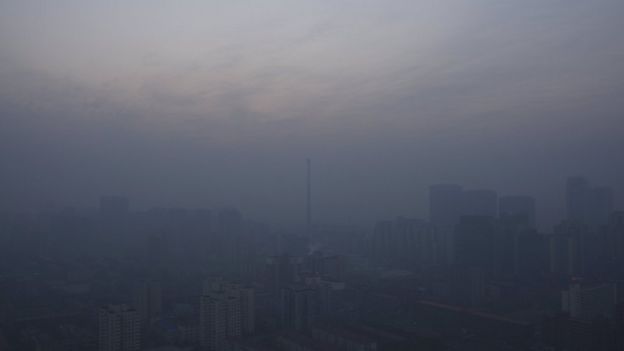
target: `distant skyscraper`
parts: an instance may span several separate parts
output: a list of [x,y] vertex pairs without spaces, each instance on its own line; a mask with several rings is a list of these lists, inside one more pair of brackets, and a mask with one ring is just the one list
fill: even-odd
[[133,304],[139,315],[141,320],[141,324],[145,327],[156,321],[161,317],[162,303],[162,292],[160,283],[155,281],[142,281],[136,283],[134,289],[134,302]]
[[556,226],[553,234],[550,238],[549,248],[550,248],[549,258],[550,264],[549,264],[551,273],[570,276],[579,276],[583,274],[585,270],[584,249],[584,243],[588,235],[587,226],[582,223],[574,221],[564,221]]
[[201,295],[200,306],[200,345],[204,351],[220,351],[225,349],[226,345],[227,329],[228,325],[227,320],[227,309],[228,311],[227,301],[224,293],[218,294],[212,293]]
[[586,224],[593,230],[608,223],[609,217],[614,210],[614,203],[613,192],[611,188],[602,186],[598,187],[591,187],[589,182],[585,178],[579,177],[571,177],[567,179],[566,188],[566,205],[567,219],[574,222]]
[[302,259],[288,255],[281,255],[268,258],[266,264],[266,284],[271,292],[276,296],[280,295],[281,288],[285,286],[293,283],[297,280]]
[[394,268],[408,269],[412,269],[419,265],[426,264],[433,264],[436,256],[434,238],[434,229],[430,224],[416,219],[411,219],[400,217],[393,221],[382,221],[377,223],[372,239],[372,255],[377,261]]
[[221,350],[225,348],[227,338],[236,338],[240,337],[244,334],[249,335],[255,331],[255,296],[253,288],[242,286],[238,284],[226,282],[218,278],[205,281],[200,304],[200,340],[203,348],[210,351]]
[[608,226],[607,227],[607,233],[609,245],[609,253],[610,259],[617,263],[617,267],[624,267],[624,212],[620,211],[613,213],[610,217]]
[[435,226],[436,258],[440,264],[448,264],[452,263],[453,253],[453,235],[454,227],[459,221],[462,211],[463,190],[461,186],[450,184],[441,184],[437,185],[433,185],[429,187],[429,208],[430,222]]
[[317,292],[312,288],[302,285],[292,285],[282,289],[281,302],[281,321],[284,328],[302,331],[309,330],[315,319],[315,314],[318,302],[317,297]]
[[110,305],[100,309],[98,315],[98,351],[136,351],[140,349],[140,319],[137,311],[125,305]]
[[613,190],[609,187],[600,186],[592,188],[590,194],[590,201],[588,211],[588,224],[594,228],[605,225],[609,222],[609,218],[614,211],[614,201]]
[[496,219],[490,216],[463,216],[455,231],[455,263],[460,266],[468,268],[479,268],[486,272],[491,272],[500,268],[496,260],[498,253],[495,244],[497,230],[496,223]]
[[429,208],[430,220],[434,225],[441,226],[453,226],[458,223],[461,212],[463,190],[461,186],[449,184],[441,184],[439,185],[433,185],[429,187]]
[[496,192],[492,190],[471,190],[463,192],[463,197],[461,213],[462,216],[482,216],[497,217],[498,213],[498,197]]
[[535,207],[535,202],[534,198],[527,196],[504,196],[499,199],[499,216],[522,216],[527,218],[528,224],[534,227],[535,225],[535,216],[536,212]]
[[168,265],[170,257],[170,253],[171,247],[167,235],[163,233],[151,233],[147,236],[146,249],[146,257],[149,271],[155,276],[161,275]]
[[241,305],[240,296],[237,291],[225,291],[225,296],[224,296],[226,307],[226,334],[228,338],[237,338],[242,336],[242,328],[241,309]]
[[237,289],[237,293],[239,294],[241,307],[241,318],[242,330],[243,334],[253,334],[255,331],[255,292],[254,288],[243,286]]
[[568,220],[580,223],[586,223],[588,216],[588,206],[590,198],[589,194],[590,194],[589,182],[583,177],[571,177],[567,179],[566,186],[566,211]]
[[587,320],[592,320],[598,317],[612,317],[615,311],[616,302],[616,285],[609,283],[591,285],[583,284],[580,282],[574,281],[569,285],[569,289],[562,291],[562,310],[569,313],[572,318]]

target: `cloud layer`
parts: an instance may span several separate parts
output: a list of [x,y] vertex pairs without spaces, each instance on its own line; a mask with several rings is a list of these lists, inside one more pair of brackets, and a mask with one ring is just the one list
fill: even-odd
[[86,204],[101,192],[126,192],[143,205],[163,202],[185,205],[238,205],[264,218],[297,221],[300,217],[302,160],[309,155],[315,159],[318,215],[323,219],[360,222],[401,213],[424,215],[424,189],[429,182],[454,181],[477,187],[497,187],[503,191],[539,194],[548,217],[560,214],[561,181],[569,173],[583,173],[620,187],[623,169],[614,150],[622,149],[624,72],[624,48],[620,36],[624,3],[615,0],[583,1],[406,0],[284,1],[94,1],[62,0],[53,2],[5,0],[0,5],[0,155],[9,169],[3,173],[4,205],[30,207],[52,202]]

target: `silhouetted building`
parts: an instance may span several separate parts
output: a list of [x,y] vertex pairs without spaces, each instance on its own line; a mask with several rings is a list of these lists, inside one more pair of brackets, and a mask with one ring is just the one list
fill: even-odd
[[98,351],[136,351],[140,349],[140,319],[137,311],[125,305],[110,305],[99,309],[98,317]]
[[224,345],[226,338],[238,338],[244,335],[254,334],[255,330],[255,294],[253,288],[234,283],[224,281],[219,278],[206,280],[204,283],[203,292],[201,300],[200,323],[200,338],[205,347],[213,347],[217,350]]
[[315,290],[304,285],[291,285],[282,289],[281,300],[281,323],[284,328],[302,331],[308,330],[312,325],[316,319],[317,303],[317,294]]
[[347,265],[348,265],[346,256],[340,255],[333,255],[331,256],[325,256],[322,260],[321,275],[328,278],[336,281],[343,280],[345,276],[347,269]]
[[519,216],[526,218],[527,222],[530,226],[535,227],[536,208],[535,207],[535,199],[531,197],[527,196],[504,196],[499,198],[499,216],[503,217],[506,216],[518,217]]
[[498,213],[498,196],[496,192],[492,190],[470,190],[468,191],[464,191],[463,196],[461,214],[463,216],[482,216],[497,217]]
[[448,264],[452,263],[453,253],[453,233],[455,225],[457,224],[462,213],[463,195],[463,190],[461,186],[450,184],[441,184],[437,185],[433,185],[429,187],[429,217],[430,221],[435,227],[436,255],[438,262],[442,264]]
[[608,224],[610,215],[614,212],[614,199],[613,190],[609,187],[600,186],[602,187],[596,187],[591,189],[588,213],[588,223],[593,229]]
[[140,317],[142,326],[146,327],[153,323],[161,318],[162,304],[162,293],[161,284],[156,281],[142,281],[136,283],[134,287],[133,305]]
[[599,317],[613,317],[617,301],[616,288],[615,284],[608,283],[596,284],[584,284],[579,281],[572,281],[567,290],[562,291],[562,310],[568,313],[573,318],[591,321]]
[[242,330],[243,334],[254,334],[256,327],[255,317],[256,319],[255,306],[255,290],[251,287],[242,286],[237,289],[238,294],[240,299],[241,309],[241,318]]
[[376,261],[391,267],[408,269],[427,264],[433,264],[435,260],[435,245],[434,230],[432,226],[427,223],[420,220],[400,217],[393,221],[383,221],[377,223],[373,236],[371,246],[372,254]]
[[567,179],[566,188],[566,211],[568,220],[574,222],[582,223],[590,226],[590,229],[594,230],[599,227],[607,224],[609,217],[613,211],[614,202],[612,189],[608,187],[591,187],[589,182],[584,177],[571,177]]
[[275,295],[279,295],[282,287],[295,283],[298,279],[298,276],[301,263],[301,259],[299,257],[295,257],[288,255],[282,255],[280,256],[274,256],[267,259],[266,266],[266,285],[269,291]]
[[497,268],[493,270],[501,278],[507,279],[526,278],[535,277],[546,271],[548,254],[546,241],[544,236],[537,233],[533,226],[528,223],[526,214],[501,214],[500,218],[496,222],[496,233],[493,238],[494,254]]
[[547,236],[534,231],[522,231],[517,234],[514,239],[513,268],[513,272],[515,276],[524,280],[533,280],[548,271],[549,244]]
[[571,177],[567,179],[566,186],[566,211],[568,220],[583,223],[585,223],[588,217],[589,193],[589,182],[584,177]]
[[219,294],[215,293],[209,293],[201,296],[200,305],[200,327],[199,336],[202,349],[208,351],[219,351],[224,350],[226,343],[228,324],[227,318],[228,310],[228,303],[224,293]]
[[551,273],[569,276],[581,276],[584,271],[584,260],[583,243],[587,235],[587,227],[577,222],[563,222],[555,227],[554,234],[550,236],[550,261],[549,265]]
[[624,267],[624,211],[619,211],[613,213],[610,217],[606,232],[609,251],[608,254],[609,258],[615,265],[621,274]]
[[479,268],[486,272],[491,272],[498,268],[496,260],[498,254],[495,239],[497,232],[496,222],[495,218],[488,216],[464,216],[456,227],[455,234],[455,264],[462,267]]
[[438,185],[433,185],[429,187],[429,216],[430,220],[434,225],[449,226],[453,226],[459,222],[459,219],[462,213],[462,203],[463,191],[462,186],[450,184],[440,184]]

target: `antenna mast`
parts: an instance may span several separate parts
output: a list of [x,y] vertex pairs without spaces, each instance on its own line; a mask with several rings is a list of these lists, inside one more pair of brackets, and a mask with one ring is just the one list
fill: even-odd
[[306,222],[307,228],[309,231],[311,224],[311,162],[310,158],[306,158],[307,170],[307,184],[306,213]]

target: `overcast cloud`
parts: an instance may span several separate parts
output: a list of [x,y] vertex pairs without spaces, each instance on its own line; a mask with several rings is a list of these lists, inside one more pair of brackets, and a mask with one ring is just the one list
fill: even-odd
[[621,154],[624,149],[624,24],[622,0],[513,0],[429,0],[207,1],[1,0],[0,9],[0,202],[4,208],[32,209],[51,205],[92,206],[100,194],[127,194],[138,209],[154,205],[210,207],[236,205],[251,217],[292,224],[303,220],[305,157],[314,159],[314,215],[318,221],[365,223],[397,215],[426,216],[426,188],[430,183],[453,182],[472,187],[497,189],[504,194],[527,194],[537,196],[542,225],[547,228],[562,215],[564,177],[583,173],[595,183],[612,185],[619,191],[624,185],[624,168]]

